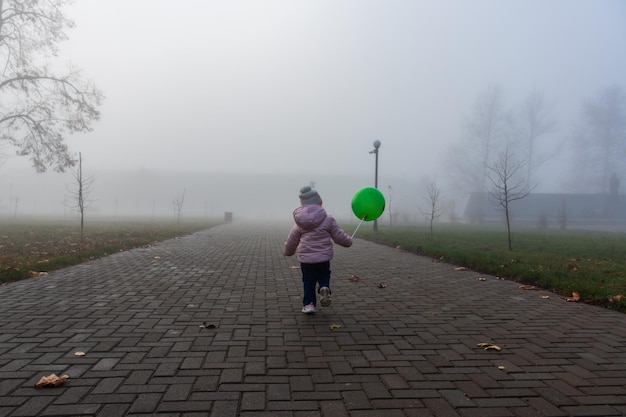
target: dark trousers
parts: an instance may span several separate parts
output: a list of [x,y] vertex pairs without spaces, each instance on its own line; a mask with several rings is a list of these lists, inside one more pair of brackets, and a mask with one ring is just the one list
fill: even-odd
[[330,261],[318,263],[301,263],[302,278],[304,290],[303,305],[307,305],[311,303],[316,306],[316,293],[321,287],[330,287],[330,277],[331,273],[330,268]]

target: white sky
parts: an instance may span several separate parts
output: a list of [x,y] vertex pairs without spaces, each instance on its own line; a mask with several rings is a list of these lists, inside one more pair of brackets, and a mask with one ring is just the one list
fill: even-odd
[[[441,175],[441,153],[462,135],[462,125],[478,95],[492,84],[501,85],[508,105],[514,105],[535,87],[555,104],[555,113],[563,136],[578,115],[583,100],[616,83],[626,87],[626,1],[533,0],[375,0],[79,0],[66,11],[77,25],[61,48],[60,61],[71,61],[106,94],[101,117],[91,133],[74,135],[66,140],[73,152],[82,154],[90,169],[156,169],[225,172],[282,173],[310,178],[319,173],[338,175],[370,175],[373,170],[372,141],[380,139],[380,175],[405,178]],[[30,165],[28,159],[15,157],[2,168],[4,172]]]
[[432,168],[445,144],[459,137],[461,125],[475,99],[489,84],[500,84],[512,105],[536,85],[562,111],[561,124],[576,116],[582,100],[612,83],[626,83],[626,3],[619,1],[449,1],[277,0],[225,1],[195,0],[79,0],[67,13],[78,25],[63,48],[63,58],[74,63],[105,92],[107,98],[94,132],[70,139],[71,148],[104,167],[179,167],[215,171],[326,171],[342,173],[371,169],[371,143],[376,139],[382,140],[380,167],[400,174],[423,176],[421,166]]

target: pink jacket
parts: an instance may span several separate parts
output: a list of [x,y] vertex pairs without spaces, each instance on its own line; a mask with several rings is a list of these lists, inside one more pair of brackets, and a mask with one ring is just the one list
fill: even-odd
[[297,251],[297,258],[299,262],[306,263],[318,263],[332,260],[333,254],[333,242],[344,247],[350,247],[352,244],[352,238],[342,230],[332,216],[327,214],[323,207],[317,204],[307,204],[301,206],[294,210],[293,215],[296,224],[292,228],[285,243],[283,254],[286,256],[293,256]]

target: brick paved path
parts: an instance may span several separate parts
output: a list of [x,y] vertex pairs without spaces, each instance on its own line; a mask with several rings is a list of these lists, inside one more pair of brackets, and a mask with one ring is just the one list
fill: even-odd
[[[521,290],[516,283],[468,272],[455,271],[453,266],[358,240],[351,249],[337,248],[332,267],[333,305],[311,316],[301,314],[301,282],[295,259],[281,257],[281,249],[290,225],[273,228],[235,223],[149,247],[118,254],[35,279],[0,287],[0,416],[172,416],[251,417],[542,416],[626,416],[626,315],[561,299],[543,292]],[[39,389],[33,387],[40,377],[52,373],[70,375],[70,380],[62,387]],[[476,345],[487,341],[503,347],[501,351],[485,351]],[[348,279],[353,273],[361,278],[357,283]]]

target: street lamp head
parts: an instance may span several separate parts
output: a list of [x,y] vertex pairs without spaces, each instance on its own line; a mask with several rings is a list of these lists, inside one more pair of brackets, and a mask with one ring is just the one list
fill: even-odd
[[380,140],[375,140],[373,144],[374,148],[377,149],[379,148],[381,144]]

